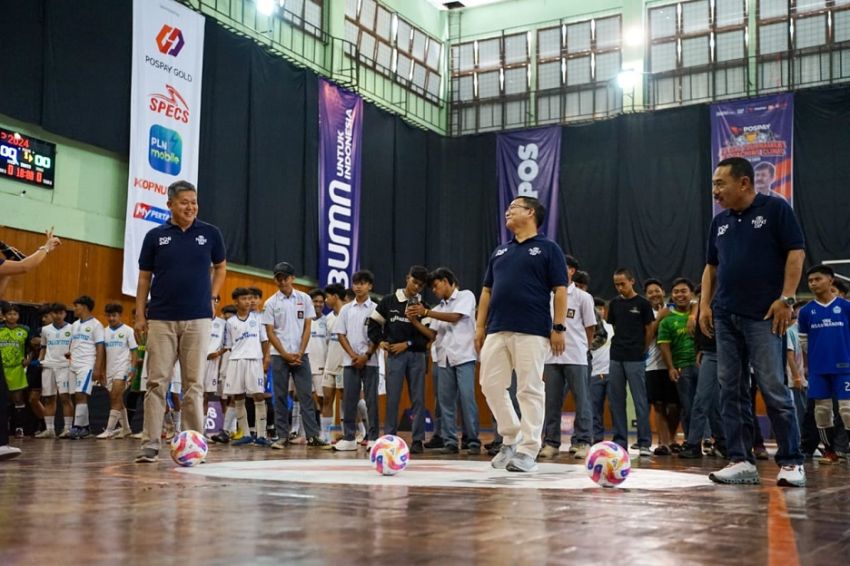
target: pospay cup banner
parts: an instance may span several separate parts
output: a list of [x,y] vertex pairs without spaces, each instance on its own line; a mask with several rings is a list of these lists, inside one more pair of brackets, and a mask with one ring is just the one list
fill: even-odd
[[[546,218],[541,230],[545,236],[554,239],[556,234],[558,219],[558,201],[561,134],[559,125],[517,132],[499,134],[497,138],[499,197],[500,214],[504,214],[511,201],[520,196],[528,196],[536,198],[546,207]],[[501,239],[505,242],[512,237],[505,227],[502,219]]]
[[[761,98],[711,105],[712,152],[713,168],[723,159],[731,157],[744,157],[752,162],[755,172],[754,184],[758,192],[785,200],[793,206],[793,94],[781,94]],[[723,209],[714,203],[714,215]]]
[[319,255],[318,280],[321,287],[336,282],[350,288],[352,275],[359,268],[359,241],[362,133],[363,123],[363,102],[360,96],[319,78]]
[[167,208],[167,186],[178,180],[186,180],[196,185],[198,176],[199,136],[204,33],[204,17],[170,0],[133,0],[133,30],[130,146],[128,192],[124,247],[123,293],[134,297],[137,285],[139,252],[146,233],[152,228],[169,220],[170,214]]

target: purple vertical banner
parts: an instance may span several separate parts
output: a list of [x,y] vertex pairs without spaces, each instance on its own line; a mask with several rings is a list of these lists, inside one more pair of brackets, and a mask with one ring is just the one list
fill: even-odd
[[351,277],[359,266],[359,240],[363,103],[360,96],[319,78],[319,260],[318,277],[320,288],[332,283],[341,283],[347,288],[351,286]]
[[[500,134],[497,137],[499,196],[500,214],[504,213],[511,201],[520,196],[536,197],[546,208],[546,219],[541,229],[545,236],[555,239],[558,220],[558,200],[561,133],[559,125],[543,128]],[[502,241],[507,241],[512,237],[502,223],[501,233]]]
[[[780,94],[773,96],[711,105],[712,155],[713,168],[721,160],[731,157],[742,157],[750,160],[754,168],[754,184],[757,191],[766,195],[784,199],[793,206],[793,94]],[[714,215],[723,210],[715,203]]]

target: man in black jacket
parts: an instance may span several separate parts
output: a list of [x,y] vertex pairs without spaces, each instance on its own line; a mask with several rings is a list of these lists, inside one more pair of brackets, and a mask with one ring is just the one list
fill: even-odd
[[434,333],[428,327],[427,309],[423,318],[407,313],[409,306],[422,303],[421,292],[427,282],[428,272],[424,266],[412,266],[407,274],[405,287],[383,298],[373,312],[369,321],[369,339],[387,353],[386,400],[385,434],[397,434],[398,424],[398,406],[406,377],[412,408],[411,416],[413,442],[411,448],[411,453],[422,453],[425,433],[424,418],[424,400],[427,344],[433,337]]

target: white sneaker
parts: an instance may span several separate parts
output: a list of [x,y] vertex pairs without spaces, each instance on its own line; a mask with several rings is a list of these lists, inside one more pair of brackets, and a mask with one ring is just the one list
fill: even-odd
[[790,465],[788,466],[782,466],[777,477],[777,485],[787,487],[805,487],[806,481],[805,471],[803,465]]
[[745,484],[756,485],[760,483],[758,472],[755,465],[746,461],[731,463],[721,470],[709,474],[709,479],[717,483],[724,484]]
[[114,430],[110,433],[110,438],[115,438],[122,439],[127,437],[130,436],[131,432],[129,431],[124,431],[124,429],[119,428]]
[[54,430],[45,429],[45,430],[35,434],[35,438],[42,439],[56,439],[56,434]]
[[556,447],[546,444],[548,445],[544,445],[538,455],[538,458],[547,459],[551,459],[557,457],[560,453],[560,449]]
[[70,437],[70,430],[66,428],[58,435],[58,438],[63,439],[71,438]]
[[339,440],[333,446],[334,451],[356,451],[358,444],[355,440]]
[[0,446],[0,461],[12,459],[17,457],[21,455],[21,450],[15,447],[7,445],[3,445],[5,446]]
[[577,444],[574,446],[575,450],[573,454],[575,459],[579,460],[583,460],[586,458],[589,447],[587,444]]
[[516,449],[515,445],[511,445],[503,444],[499,452],[491,461],[491,467],[498,469],[506,469],[507,465],[516,454]]
[[649,457],[653,456],[653,452],[651,448],[649,447],[640,447],[639,450],[639,456],[642,457]]
[[140,430],[140,432],[133,434],[130,435],[130,438],[133,439],[142,439],[142,433]]
[[114,431],[111,431],[105,430],[101,433],[99,434],[94,438],[99,439],[111,439]]

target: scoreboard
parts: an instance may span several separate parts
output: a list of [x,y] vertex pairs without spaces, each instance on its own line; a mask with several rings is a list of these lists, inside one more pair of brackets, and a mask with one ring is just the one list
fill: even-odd
[[0,128],[0,175],[19,181],[50,189],[54,187],[56,145],[51,143],[8,130]]

